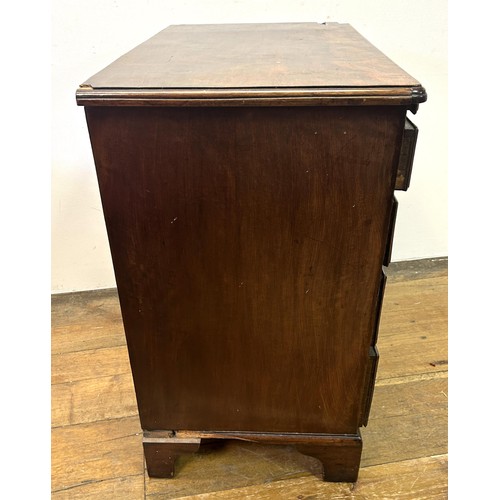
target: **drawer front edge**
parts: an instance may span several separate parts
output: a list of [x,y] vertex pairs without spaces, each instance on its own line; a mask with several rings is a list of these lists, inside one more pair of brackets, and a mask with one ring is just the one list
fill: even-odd
[[396,180],[395,189],[406,191],[409,187],[415,151],[418,132],[418,128],[406,117],[401,147]]
[[367,373],[363,398],[363,412],[362,410],[360,425],[366,427],[368,423],[369,415],[373,398],[377,370],[378,366],[379,354],[376,346],[371,346],[369,350],[369,361],[367,369]]
[[376,306],[375,313],[373,329],[372,337],[371,346],[375,346],[377,342],[380,321],[383,302],[387,277],[386,273],[382,270]]
[[392,255],[393,241],[395,230],[397,215],[398,205],[398,201],[394,195],[391,211],[390,219],[389,228],[386,246],[383,262],[383,265],[387,267],[390,264]]

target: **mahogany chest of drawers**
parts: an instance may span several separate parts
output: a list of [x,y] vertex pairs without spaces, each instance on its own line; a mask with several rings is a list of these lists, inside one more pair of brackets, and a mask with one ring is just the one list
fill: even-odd
[[323,464],[326,481],[356,481],[362,446],[359,428],[367,424],[378,359],[376,341],[385,281],[383,266],[389,265],[396,210],[394,190],[408,188],[417,129],[405,116],[427,98],[423,87],[346,24],[287,23],[283,24],[200,25],[171,26],[129,52],[79,87],[76,102],[85,108],[116,279],[142,428],[145,455],[150,476],[172,477],[175,458],[216,440],[233,439],[292,444],[301,452],[318,458]]

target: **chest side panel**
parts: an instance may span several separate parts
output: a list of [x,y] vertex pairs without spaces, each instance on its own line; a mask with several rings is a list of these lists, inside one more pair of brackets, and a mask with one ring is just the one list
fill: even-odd
[[96,108],[86,109],[143,429],[169,429],[349,433],[357,430],[377,296],[405,112],[396,107],[272,108]]

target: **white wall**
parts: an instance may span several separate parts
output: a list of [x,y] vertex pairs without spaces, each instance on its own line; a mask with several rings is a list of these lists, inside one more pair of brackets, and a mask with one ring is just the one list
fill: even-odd
[[76,106],[74,94],[79,84],[124,53],[171,24],[258,22],[347,22],[426,87],[429,96],[413,120],[420,129],[410,191],[398,193],[399,209],[393,252],[393,261],[447,255],[447,5],[445,0],[422,0],[418,1],[386,0],[371,2],[364,0],[257,1],[237,0],[190,1],[168,2],[164,0],[88,0],[84,2],[53,0],[52,5],[53,53],[52,136],[53,140],[52,209],[52,287],[54,292],[60,292],[111,287],[115,284],[83,108]]

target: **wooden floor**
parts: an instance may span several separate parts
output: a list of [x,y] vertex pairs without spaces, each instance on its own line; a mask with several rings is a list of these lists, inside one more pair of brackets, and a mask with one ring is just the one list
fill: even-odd
[[447,493],[447,259],[435,259],[390,264],[378,344],[380,359],[377,381],[369,424],[363,431],[364,447],[359,480],[355,485],[328,483],[321,481],[321,465],[313,458],[304,456],[287,446],[268,446],[229,441],[222,449],[206,454],[183,457],[178,465],[176,478],[168,480],[148,479],[142,454],[141,433],[116,290],[106,290],[57,295],[53,296],[52,327],[52,496],[55,500],[70,499],[147,499],[155,500],[176,498],[265,499],[446,499]]

